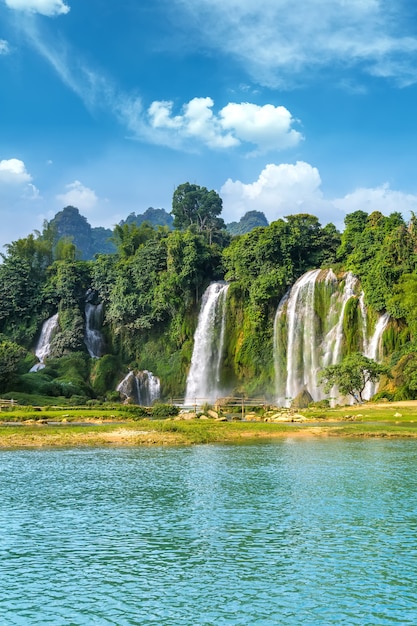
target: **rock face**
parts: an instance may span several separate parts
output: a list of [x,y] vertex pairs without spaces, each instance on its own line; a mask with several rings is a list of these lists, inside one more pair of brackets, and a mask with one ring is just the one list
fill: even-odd
[[299,409],[308,408],[309,404],[314,401],[313,398],[307,389],[303,389],[293,400],[291,404],[291,408]]
[[116,389],[124,400],[124,403],[131,404],[131,403],[146,406],[151,406],[153,402],[159,399],[160,395],[160,379],[147,370],[142,371],[130,371],[127,375],[119,384]]

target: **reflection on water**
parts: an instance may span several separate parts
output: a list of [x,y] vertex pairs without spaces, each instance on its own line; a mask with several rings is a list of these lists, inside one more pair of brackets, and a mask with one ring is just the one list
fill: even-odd
[[415,624],[417,600],[416,541],[417,519],[417,447],[413,441],[356,441],[328,440],[296,441],[290,438],[273,444],[242,446],[202,446],[166,449],[115,449],[0,452],[0,621],[6,625],[31,625],[229,625]]

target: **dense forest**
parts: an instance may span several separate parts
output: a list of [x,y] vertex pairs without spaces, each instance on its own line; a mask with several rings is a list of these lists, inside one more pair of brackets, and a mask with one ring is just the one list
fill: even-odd
[[[238,223],[227,226],[221,217],[222,200],[215,191],[187,183],[175,189],[170,215],[161,209],[148,209],[146,216],[132,214],[112,230],[92,228],[75,207],[67,207],[44,225],[43,230],[6,245],[0,266],[0,395],[27,403],[94,403],[121,399],[116,387],[129,370],[154,372],[160,379],[162,399],[183,397],[192,354],[194,336],[203,293],[212,281],[227,281],[226,334],[221,376],[229,393],[261,394],[274,399],[275,387],[273,355],[275,314],[281,300],[294,282],[310,269],[330,267],[338,278],[349,272],[359,279],[369,316],[387,313],[390,321],[383,333],[383,358],[392,375],[381,383],[378,395],[391,399],[417,398],[417,219],[413,214],[408,224],[398,212],[388,216],[360,211],[347,215],[342,234],[331,223],[323,226],[313,214],[294,214],[268,224],[262,213],[252,211]],[[102,341],[98,358],[92,358],[85,343],[86,303],[100,308],[100,330]],[[41,370],[29,371],[39,361],[34,352],[44,321],[57,314],[58,322]],[[356,349],[349,338],[355,330],[355,312],[360,303],[359,293],[353,294],[345,310],[344,355]]]

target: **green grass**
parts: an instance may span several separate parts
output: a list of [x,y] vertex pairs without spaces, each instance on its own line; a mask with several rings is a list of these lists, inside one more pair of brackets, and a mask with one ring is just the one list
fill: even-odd
[[[223,422],[212,420],[132,419],[123,407],[68,407],[58,408],[44,407],[38,412],[29,407],[18,407],[0,412],[0,443],[3,447],[105,445],[143,445],[154,444],[167,445],[178,444],[239,443],[254,440],[264,440],[285,436],[402,437],[417,437],[417,406],[402,407],[387,405],[382,407],[360,406],[324,410],[310,410],[300,411],[309,419],[301,423],[242,422],[238,421]],[[76,422],[82,422],[87,424],[80,427]],[[63,422],[57,425],[49,422]]]

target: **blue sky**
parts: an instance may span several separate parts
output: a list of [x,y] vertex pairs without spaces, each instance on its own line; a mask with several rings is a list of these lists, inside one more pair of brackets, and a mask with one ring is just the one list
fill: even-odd
[[223,199],[225,222],[239,219],[247,210],[263,210],[270,221],[291,213],[308,212],[317,215],[323,224],[332,221],[341,228],[345,214],[358,209],[402,212],[406,218],[417,209],[417,5],[411,0],[152,0],[0,0],[0,245],[27,235],[68,204],[76,205],[93,226],[112,226],[132,212],[140,213],[150,206],[170,210],[173,190],[185,181],[216,189]]

